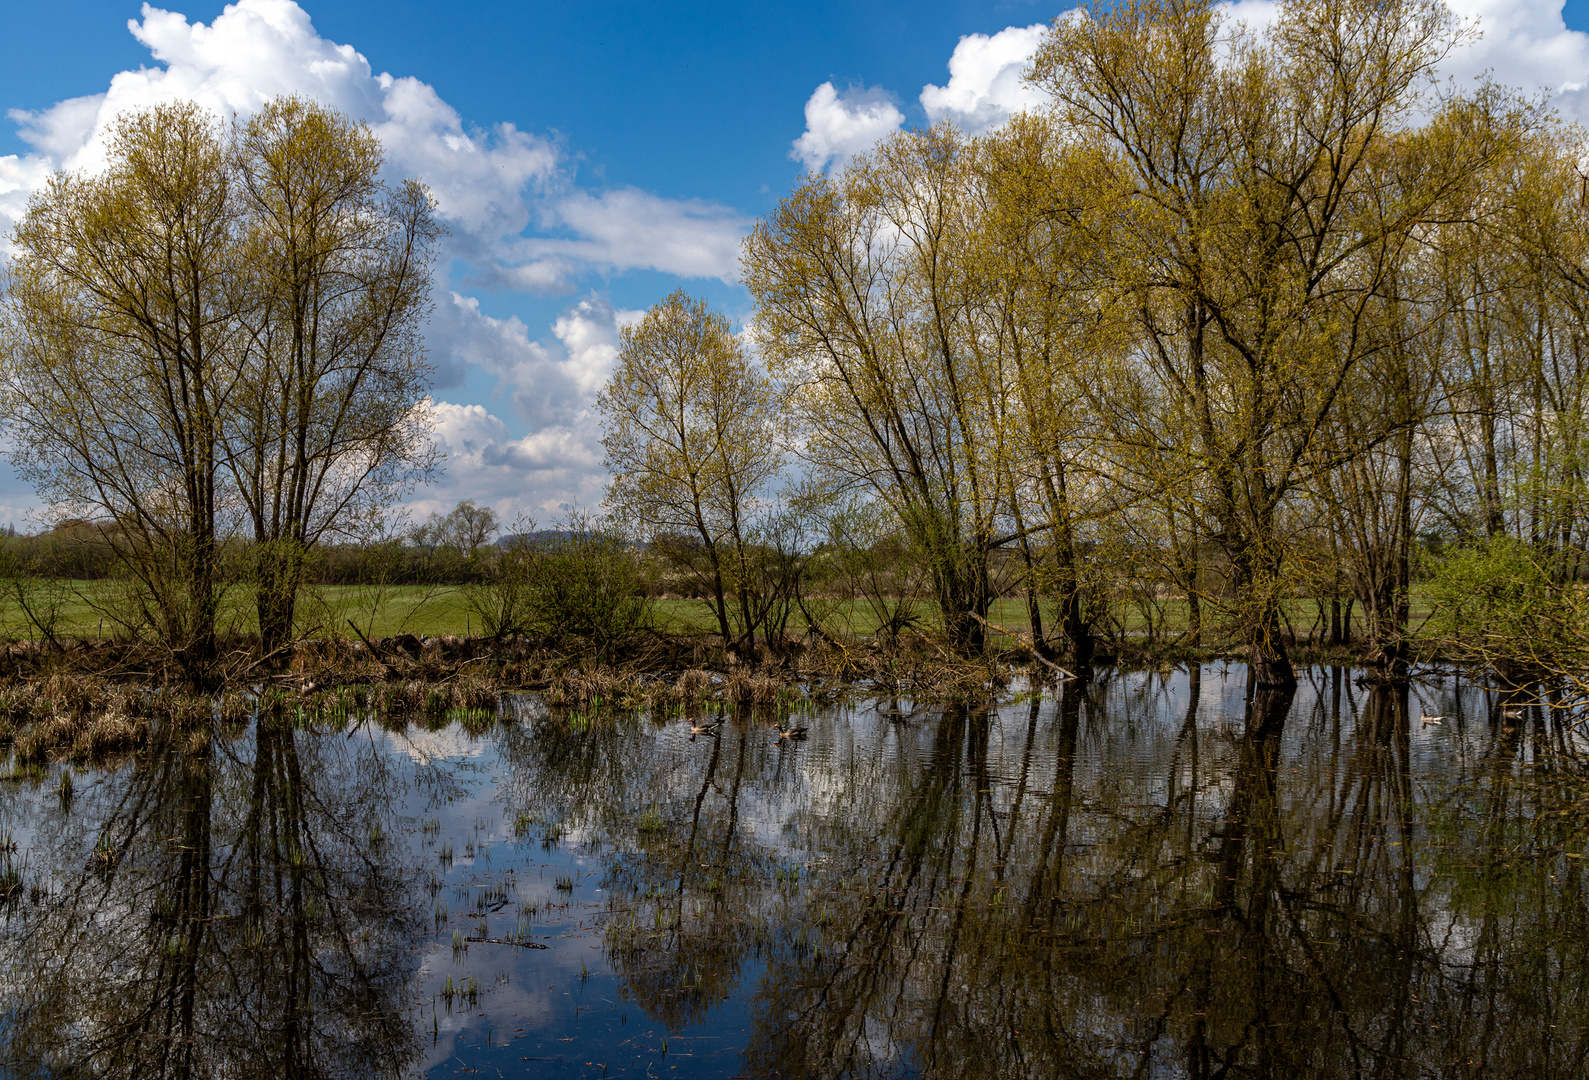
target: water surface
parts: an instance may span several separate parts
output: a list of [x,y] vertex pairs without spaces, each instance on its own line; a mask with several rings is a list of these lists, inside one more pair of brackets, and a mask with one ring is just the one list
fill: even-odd
[[1449,678],[1369,689],[1338,668],[1311,671],[1293,698],[1249,694],[1239,666],[1109,675],[1091,687],[1013,694],[972,709],[872,700],[804,715],[809,739],[778,742],[765,715],[728,715],[718,737],[694,736],[683,718],[569,721],[524,698],[506,702],[504,723],[476,736],[458,726],[304,725],[291,716],[261,719],[226,737],[172,739],[134,765],[74,772],[69,799],[59,793],[60,772],[0,789],[0,859],[22,878],[0,930],[0,1058],[8,1076],[1293,1077],[1579,1077],[1589,1074],[1588,780],[1571,720],[1540,705],[1508,710],[1494,692]]

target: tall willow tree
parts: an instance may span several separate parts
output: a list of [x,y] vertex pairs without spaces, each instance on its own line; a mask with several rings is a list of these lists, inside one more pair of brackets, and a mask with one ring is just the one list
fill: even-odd
[[1320,466],[1316,437],[1363,360],[1392,342],[1368,330],[1415,234],[1438,219],[1446,194],[1494,151],[1488,141],[1416,124],[1422,89],[1439,60],[1460,40],[1460,28],[1439,0],[1283,2],[1276,26],[1260,34],[1231,25],[1219,7],[1205,0],[1130,0],[1087,8],[1086,17],[1056,22],[1035,59],[1032,75],[1078,138],[1096,143],[1122,179],[1125,194],[1095,240],[1113,289],[1137,311],[1140,347],[1121,359],[1116,375],[1143,404],[1112,433],[1174,477],[1192,465],[1204,481],[1192,491],[1201,528],[1226,553],[1238,618],[1258,684],[1289,685],[1295,678],[1280,629],[1280,606],[1289,589],[1285,506]]
[[[1409,618],[1418,535],[1444,509],[1441,488],[1456,482],[1461,488],[1460,531],[1484,531],[1497,519],[1499,487],[1493,452],[1498,382],[1490,377],[1508,367],[1503,298],[1513,287],[1469,289],[1497,265],[1516,265],[1517,231],[1506,219],[1530,201],[1526,193],[1537,188],[1540,138],[1554,127],[1540,108],[1488,85],[1470,98],[1452,101],[1428,124],[1429,133],[1452,142],[1488,143],[1487,158],[1448,189],[1429,226],[1410,237],[1394,272],[1383,278],[1375,311],[1363,331],[1380,346],[1369,350],[1346,387],[1347,408],[1333,410],[1314,439],[1319,467],[1313,482],[1340,567],[1362,607],[1370,658],[1393,669],[1405,665],[1410,647]],[[1538,271],[1523,277],[1539,282]]]
[[1440,431],[1451,447],[1450,466],[1442,474],[1440,509],[1454,535],[1513,536],[1536,548],[1563,581],[1571,578],[1586,542],[1585,461],[1586,411],[1589,407],[1588,307],[1589,215],[1581,173],[1582,132],[1565,126],[1539,107],[1503,102],[1509,109],[1493,121],[1514,132],[1514,151],[1474,177],[1473,212],[1441,229],[1434,239],[1436,270],[1445,293],[1453,339],[1440,371],[1447,402]]
[[110,130],[107,168],[101,175],[55,174],[33,199],[14,236],[16,253],[4,298],[0,382],[18,470],[63,514],[109,518],[108,541],[136,584],[138,614],[167,645],[181,670],[196,683],[208,679],[216,654],[216,621],[221,592],[217,545],[226,525],[225,454],[221,430],[237,393],[237,211],[221,128],[216,119],[191,104],[177,104],[123,117]]
[[651,308],[638,325],[622,328],[616,370],[597,401],[611,481],[607,503],[619,519],[665,546],[696,548],[705,561],[704,577],[725,646],[754,650],[756,629],[766,611],[751,592],[759,522],[768,486],[783,464],[777,387],[753,362],[725,317],[680,289]]
[[379,178],[383,157],[379,142],[367,127],[301,98],[273,100],[240,127],[234,149],[245,308],[237,362],[241,383],[225,429],[227,459],[252,529],[258,616],[263,650],[268,656],[291,637],[307,552],[329,534],[358,537],[395,495],[432,473],[436,463],[422,406],[431,371],[420,335],[430,305],[432,245],[439,233],[429,192],[414,179],[390,187]]
[[1121,501],[1117,474],[1100,476],[1096,443],[1099,420],[1084,386],[1105,351],[1119,348],[1118,319],[1103,318],[1099,302],[1107,303],[1086,245],[1089,231],[1073,227],[1077,218],[1116,201],[1112,173],[1093,147],[1071,145],[1060,127],[1046,118],[1023,115],[974,145],[976,182],[969,188],[979,205],[974,243],[961,257],[970,264],[968,276],[982,286],[969,305],[972,347],[1004,368],[1007,400],[1001,425],[1011,445],[1008,512],[1027,576],[1027,608],[1036,648],[1046,647],[1040,599],[1051,595],[1057,603],[1059,626],[1078,674],[1089,671],[1095,647],[1094,632],[1109,574],[1098,557],[1100,525],[1115,520]]
[[139,586],[141,618],[196,683],[210,678],[216,654],[220,543],[251,523],[259,627],[267,656],[290,638],[305,552],[327,534],[356,534],[396,495],[435,466],[423,403],[429,372],[419,333],[429,305],[431,249],[438,232],[429,193],[413,180],[390,188],[380,180],[381,148],[369,130],[308,102],[282,98],[229,131],[193,103],[124,115],[113,127],[108,168],[100,175],[53,175],[15,231],[17,253],[4,296],[0,379],[18,467],[59,514],[108,518],[107,537]]
[[835,177],[808,176],[746,240],[744,277],[758,304],[755,324],[758,343],[789,384],[801,451],[809,467],[837,489],[860,489],[887,507],[926,562],[947,633],[962,646],[979,647],[990,599],[989,555],[1003,540],[996,534],[1007,505],[1009,437],[1001,414],[1008,399],[1007,372],[977,342],[968,315],[985,286],[972,271],[977,209],[968,189],[976,177],[963,139],[945,127],[897,136]]

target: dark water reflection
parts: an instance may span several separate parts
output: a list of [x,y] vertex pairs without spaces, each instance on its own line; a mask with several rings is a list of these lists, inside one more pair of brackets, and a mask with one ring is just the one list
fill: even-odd
[[505,1075],[1083,1077],[1577,1077],[1589,1075],[1589,911],[1584,898],[1589,799],[1582,744],[1563,717],[1452,681],[1363,689],[1344,671],[1316,670],[1294,697],[1246,694],[1243,671],[1215,667],[1165,676],[1133,674],[975,709],[919,709],[882,700],[812,716],[809,741],[779,745],[754,715],[693,741],[682,721],[571,729],[518,702],[515,721],[479,740],[456,728],[391,732],[366,723],[317,733],[284,721],[253,724],[243,737],[169,746],[139,767],[78,776],[65,805],[50,783],[0,790],[0,823],[15,839],[25,887],[3,924],[0,1050],[7,1076],[312,1076]]

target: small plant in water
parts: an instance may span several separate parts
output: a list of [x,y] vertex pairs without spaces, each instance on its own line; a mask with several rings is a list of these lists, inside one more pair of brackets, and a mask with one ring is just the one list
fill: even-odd
[[574,890],[574,882],[573,877],[566,875],[559,875],[555,882],[555,888],[559,891],[570,893]]
[[638,829],[643,833],[661,832],[665,827],[665,822],[661,814],[654,808],[650,808],[641,814],[637,822]]
[[448,715],[470,736],[478,737],[490,731],[498,719],[496,711],[483,708],[473,707],[452,710]]
[[438,855],[439,864],[444,867],[450,867],[453,861],[454,857],[453,847],[450,841],[445,841],[442,845]]
[[7,857],[0,866],[0,904],[10,905],[20,900],[23,893],[23,876],[21,870]]
[[101,872],[108,871],[114,865],[116,853],[115,846],[108,835],[101,835],[97,841],[90,859],[91,864],[94,869]]

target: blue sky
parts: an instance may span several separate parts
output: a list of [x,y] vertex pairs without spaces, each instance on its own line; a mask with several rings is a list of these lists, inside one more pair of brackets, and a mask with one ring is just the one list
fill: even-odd
[[[808,168],[830,167],[891,129],[945,117],[977,130],[1035,102],[1018,81],[1022,61],[1058,8],[1018,0],[861,3],[726,4],[598,3],[443,4],[244,0],[235,5],[173,2],[165,12],[122,2],[58,0],[5,8],[7,60],[0,79],[0,229],[8,229],[32,188],[52,167],[94,167],[99,129],[117,109],[183,95],[228,112],[283,91],[305,92],[370,120],[385,141],[394,171],[420,175],[436,189],[453,234],[438,278],[430,344],[437,369],[438,432],[451,461],[446,479],[413,503],[417,515],[467,497],[547,520],[571,500],[589,506],[600,499],[603,476],[591,401],[613,358],[617,327],[681,283],[744,318],[750,298],[734,281],[736,241]],[[1455,80],[1491,68],[1502,81],[1556,91],[1564,111],[1588,121],[1589,1],[1563,8],[1546,0],[1457,0],[1457,13],[1480,20],[1485,39],[1446,64]],[[0,469],[0,520],[20,520],[34,504],[27,489]],[[1235,10],[1251,23],[1273,17],[1268,0],[1244,0]]]

